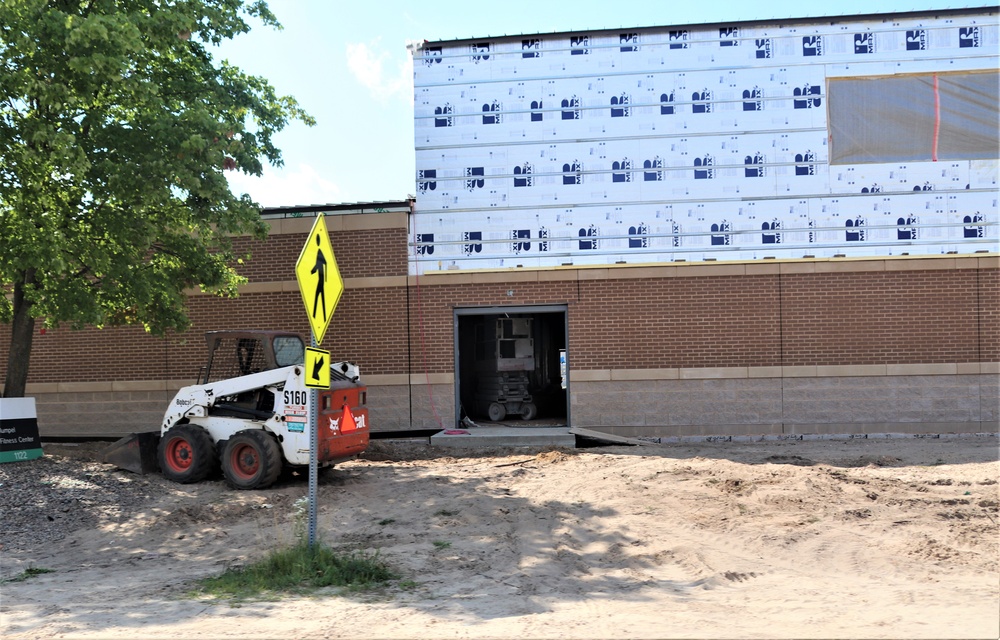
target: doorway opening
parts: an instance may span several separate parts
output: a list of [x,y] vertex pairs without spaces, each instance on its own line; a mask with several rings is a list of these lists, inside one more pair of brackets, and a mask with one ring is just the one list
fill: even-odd
[[567,310],[564,306],[455,309],[456,411],[456,423],[467,418],[478,424],[502,424],[508,426],[563,426],[568,424],[569,410],[566,377],[568,335]]

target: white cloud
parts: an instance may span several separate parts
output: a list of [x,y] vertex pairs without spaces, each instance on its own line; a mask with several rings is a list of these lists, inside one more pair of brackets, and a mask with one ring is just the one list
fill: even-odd
[[256,177],[237,172],[228,172],[227,176],[231,191],[236,194],[248,193],[257,202],[263,206],[268,207],[338,203],[343,198],[341,187],[324,178],[311,166],[303,162],[294,167],[286,166],[282,168],[265,167],[262,177]]
[[384,101],[397,95],[412,97],[412,62],[408,53],[404,53],[405,57],[402,62],[397,62],[395,70],[387,68],[392,66],[393,56],[387,51],[381,49],[379,37],[367,43],[347,43],[347,62],[349,71],[361,84],[369,89],[376,98]]

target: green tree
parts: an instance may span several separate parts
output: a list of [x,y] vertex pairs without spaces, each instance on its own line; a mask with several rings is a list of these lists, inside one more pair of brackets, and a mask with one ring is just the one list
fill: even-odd
[[0,283],[0,319],[12,327],[4,394],[8,397],[23,397],[36,317],[47,326],[141,324],[154,335],[188,326],[185,290],[195,286],[223,295],[234,295],[242,279],[234,269],[238,260],[227,237],[236,234],[266,235],[259,208],[248,195],[232,195],[224,171],[233,169],[260,176],[263,159],[280,166],[282,157],[272,137],[293,119],[314,123],[291,97],[279,96],[264,78],[251,76],[212,55],[213,47],[250,29],[249,19],[280,29],[264,0],[1,0],[0,5]]

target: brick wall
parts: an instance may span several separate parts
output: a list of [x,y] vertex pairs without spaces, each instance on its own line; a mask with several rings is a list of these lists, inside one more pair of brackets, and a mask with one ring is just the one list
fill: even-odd
[[[407,272],[406,248],[407,236],[406,229],[365,229],[331,232],[331,242],[342,278],[398,276],[405,276]],[[294,279],[294,267],[301,252],[308,233],[272,235],[264,241],[247,238],[235,238],[233,246],[238,255],[249,252],[251,257],[237,270],[252,282],[268,282]]]
[[744,276],[740,277],[706,277],[595,281],[581,284],[578,303],[570,314],[570,348],[574,369],[603,369],[759,366],[780,365],[780,307],[775,302],[779,295],[777,278],[770,276]]
[[[118,327],[102,329],[87,328],[75,332],[65,328],[46,330],[40,328],[41,323],[37,322],[33,341],[28,383],[80,382],[166,379],[168,350],[165,339],[151,337],[140,327]],[[10,339],[10,325],[0,324],[0,362],[5,376]]]
[[[918,270],[838,273],[481,283],[435,285],[427,276],[410,285],[345,289],[323,345],[338,357],[358,363],[367,375],[454,372],[453,309],[457,307],[551,304],[568,304],[573,369],[618,369],[994,362],[1000,361],[1000,271],[993,269]],[[188,299],[192,325],[187,333],[154,338],[137,327],[37,332],[34,342],[28,383],[192,379],[205,359],[204,331],[219,329],[282,329],[310,333],[298,291],[247,293],[233,300],[201,295]],[[0,358],[5,358],[9,342],[9,325],[0,325]],[[272,267],[270,278],[283,276]]]
[[414,351],[414,369],[440,373],[454,370],[452,309],[459,307],[549,304],[567,304],[573,369],[619,369],[994,362],[998,361],[998,269],[937,270],[894,271],[588,280],[565,282],[466,284],[410,287],[411,342],[421,348]]
[[[140,327],[89,328],[78,331],[63,328],[42,332],[35,330],[28,383],[85,382],[136,380],[194,380],[207,355],[204,333],[211,330],[248,329],[298,331],[308,340],[310,330],[298,291],[283,292],[246,294],[234,299],[223,299],[207,296],[194,296],[189,301],[190,329],[182,334],[171,332],[161,338],[150,336]],[[329,326],[322,346],[336,358],[356,362],[366,375],[407,373],[406,287],[387,287],[371,289],[349,289],[344,292]],[[10,341],[9,325],[0,327],[0,356],[5,364]]]
[[869,272],[838,274],[798,274],[781,276],[781,322],[782,364],[787,365],[886,364],[961,362],[980,362],[979,288],[980,272],[976,270]]
[[983,269],[978,272],[978,323],[980,339],[980,362],[1000,362],[1000,269]]
[[[567,305],[571,364],[574,372],[748,368],[772,368],[764,377],[784,376],[780,367],[959,364],[1000,362],[1000,274],[995,257],[812,263],[654,267],[441,274],[407,278],[405,227],[378,228],[378,217],[357,228],[331,231],[331,239],[346,287],[322,345],[337,358],[359,363],[364,376],[384,376],[385,396],[393,401],[384,414],[397,420],[408,411],[411,426],[434,426],[453,414],[454,386],[443,379],[454,372],[454,308],[499,306]],[[276,329],[297,331],[308,337],[309,328],[292,269],[309,231],[304,223],[300,231],[275,233],[266,242],[237,239],[238,247],[250,249],[252,256],[240,269],[251,283],[237,300],[196,294],[187,301],[192,323],[189,332],[156,338],[136,327],[36,330],[28,384],[102,383],[109,389],[137,381],[176,383],[193,381],[206,357],[204,331],[222,329]],[[776,424],[785,418],[770,415],[791,408],[762,397],[754,415]],[[573,384],[573,416],[586,416],[585,384]],[[57,408],[69,395],[52,392],[44,412],[72,417]],[[989,385],[977,384],[986,407],[980,414],[995,416]],[[10,326],[0,324],[0,362],[6,363]],[[168,389],[147,384],[153,406]],[[788,397],[796,383],[787,379],[780,397]],[[119,402],[111,391],[93,402]],[[674,387],[647,385],[661,395]],[[405,385],[406,374],[421,384]],[[130,388],[120,393],[148,393]]]
[[[183,334],[172,332],[163,337],[150,336],[140,327],[109,327],[101,330],[91,327],[75,332],[66,327],[42,331],[36,322],[28,384],[146,380],[193,381],[206,359],[205,331],[225,329],[276,329],[302,332],[308,341],[310,329],[299,293],[294,288],[294,267],[308,234],[308,228],[299,233],[272,234],[264,241],[235,237],[234,246],[238,253],[252,253],[237,269],[253,284],[280,283],[273,292],[245,293],[235,300],[197,294],[187,299],[191,328]],[[405,328],[406,286],[373,288],[349,288],[344,291],[323,343],[337,358],[357,362],[366,374],[406,372],[407,337]],[[331,232],[331,241],[342,278],[406,276],[406,228],[376,228]],[[10,325],[0,325],[0,360],[5,368],[10,341]]]
[[[453,310],[460,307],[541,305],[550,304],[574,304],[577,297],[577,287],[575,282],[461,284],[455,285],[435,285],[432,278],[418,278],[409,293],[410,336],[413,367],[413,372],[445,373],[455,371],[454,352],[454,323]],[[514,291],[514,296],[508,296],[507,291]],[[571,308],[571,318],[574,312]]]

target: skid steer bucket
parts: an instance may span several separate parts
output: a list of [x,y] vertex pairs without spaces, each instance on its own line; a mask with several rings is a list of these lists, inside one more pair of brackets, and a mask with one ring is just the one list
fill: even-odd
[[156,473],[159,469],[157,458],[157,448],[160,438],[160,431],[152,431],[150,432],[133,433],[115,442],[106,449],[103,454],[103,461],[129,471],[140,474]]

